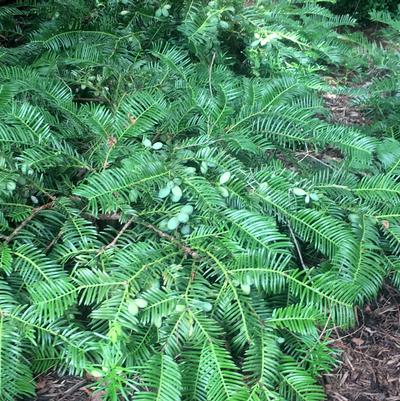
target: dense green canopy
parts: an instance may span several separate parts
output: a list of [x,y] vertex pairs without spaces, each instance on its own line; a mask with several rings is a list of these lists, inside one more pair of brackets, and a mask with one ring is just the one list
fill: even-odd
[[[330,329],[355,324],[355,307],[376,296],[385,277],[400,285],[400,149],[398,123],[398,55],[389,49],[400,28],[398,20],[378,11],[372,17],[388,26],[385,48],[347,30],[357,23],[352,17],[334,15],[318,1],[208,1],[55,0],[0,7],[0,180],[0,342],[0,399],[9,401],[34,392],[34,375],[50,370],[102,377],[95,385],[105,389],[108,400],[201,401],[323,401],[325,393],[316,379],[333,366],[336,356],[329,343]],[[373,124],[361,128],[332,124],[321,93],[348,94],[364,108]],[[324,77],[341,69],[368,82],[348,89],[344,80],[333,85]]]

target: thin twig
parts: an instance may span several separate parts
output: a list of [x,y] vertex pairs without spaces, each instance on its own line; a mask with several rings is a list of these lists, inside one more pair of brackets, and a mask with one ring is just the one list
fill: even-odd
[[47,253],[58,241],[61,237],[62,237],[63,233],[61,229],[59,232],[47,246],[45,249],[45,253]]
[[334,338],[329,341],[329,343],[333,343],[341,341],[346,338],[349,337],[353,336],[355,334],[359,331],[363,329],[364,329],[364,325],[362,325],[355,330],[350,333],[343,336],[340,336],[338,332],[337,332],[337,328],[335,325],[334,329],[336,332],[336,334],[339,336],[336,338]]
[[216,55],[215,51],[213,54],[209,68],[209,86],[211,97],[213,97],[212,84],[212,70]]
[[33,209],[33,210],[30,216],[23,221],[20,225],[16,227],[10,235],[5,238],[4,242],[7,244],[28,224],[38,213],[53,206],[54,202],[54,201],[48,203]]
[[308,151],[304,152],[299,152],[295,155],[302,156],[303,154],[303,157],[299,160],[297,161],[300,163],[308,157],[311,158],[317,162],[321,163],[323,165],[328,168],[333,169],[333,167],[320,159],[319,159],[313,155],[312,155],[311,151],[306,150]]
[[[121,230],[111,243],[101,249],[100,253],[109,248],[115,245],[118,240],[123,233],[123,232],[127,230],[132,222],[135,222],[155,232],[158,236],[167,240],[173,244],[177,247],[184,251],[185,255],[189,255],[195,259],[197,259],[201,256],[194,250],[174,237],[162,231],[152,224],[145,221],[141,220],[136,217],[132,217],[122,228]],[[113,214],[103,214],[97,216],[97,220],[118,220],[122,215],[115,213]]]
[[328,317],[321,333],[320,332],[319,340],[321,340],[324,336],[327,330],[327,329],[332,317],[332,313],[330,310]]
[[123,234],[130,226],[134,221],[135,220],[135,216],[133,216],[126,222],[114,239],[107,245],[102,248],[101,249],[99,252],[100,253],[105,251],[106,250],[115,246],[119,239]]
[[190,255],[192,258],[197,259],[200,257],[199,254],[188,246],[182,243],[174,237],[158,229],[158,228],[151,224],[143,221],[139,221],[137,222],[147,228],[151,229],[153,231],[159,236],[162,238],[166,239],[173,244],[179,248],[183,250],[186,255]]
[[301,252],[300,247],[293,231],[289,223],[287,224],[292,238],[296,248],[299,258],[301,265],[303,268],[303,269],[307,271],[308,268],[307,267],[304,262]]
[[87,381],[85,378],[74,385],[66,391],[65,391],[63,395],[59,400],[64,400],[69,396],[71,395],[77,390],[87,383]]
[[92,98],[88,97],[74,97],[74,100],[77,101],[82,101],[95,102],[106,103],[110,104],[110,102],[109,100],[105,98],[95,97]]

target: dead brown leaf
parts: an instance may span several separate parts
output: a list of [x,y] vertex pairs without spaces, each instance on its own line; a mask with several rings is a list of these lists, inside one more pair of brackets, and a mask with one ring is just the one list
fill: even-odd
[[101,401],[103,400],[103,396],[107,393],[105,391],[101,390],[102,391],[98,391],[91,394],[90,401]]
[[351,341],[358,346],[360,346],[364,344],[366,342],[363,339],[355,337],[356,338],[352,338]]

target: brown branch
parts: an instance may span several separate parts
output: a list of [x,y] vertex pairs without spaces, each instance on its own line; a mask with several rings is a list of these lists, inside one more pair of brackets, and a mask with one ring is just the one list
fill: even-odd
[[[128,229],[132,222],[135,222],[151,230],[158,235],[158,236],[167,240],[177,247],[181,249],[186,255],[190,255],[193,259],[197,259],[201,256],[197,252],[171,235],[164,232],[159,229],[155,226],[145,221],[141,220],[136,217],[132,217],[122,228],[118,234],[111,243],[102,248],[99,253],[100,253],[109,248],[114,246],[123,233]],[[97,220],[118,220],[122,216],[116,212],[112,214],[101,214],[97,216]]]
[[58,241],[61,237],[62,237],[63,233],[61,229],[59,232],[47,246],[45,249],[45,253],[47,253]]
[[107,245],[103,247],[102,247],[98,253],[99,254],[105,251],[110,248],[114,247],[118,241],[119,239],[123,234],[130,226],[134,221],[135,219],[135,217],[131,217],[124,225],[113,240]]
[[30,216],[23,221],[20,225],[16,227],[10,235],[5,238],[4,242],[7,244],[28,224],[37,214],[43,210],[53,207],[54,201],[48,203],[33,209],[33,210]]
[[176,246],[184,251],[185,255],[190,255],[192,258],[197,259],[200,257],[198,253],[185,244],[181,242],[174,237],[158,229],[158,228],[151,224],[143,221],[138,221],[138,223],[151,230],[157,234],[159,236],[167,240]]
[[86,379],[83,379],[64,392],[64,393],[62,396],[58,401],[65,400],[79,389],[88,382],[87,381]]
[[332,307],[331,305],[330,310],[327,321],[326,322],[321,333],[320,332],[319,340],[321,340],[324,336],[327,330],[327,329],[332,317]]
[[[114,221],[118,221],[121,217],[121,215],[117,213],[112,213],[114,214],[99,214],[96,219],[96,220],[105,221],[109,220]],[[88,215],[92,218],[95,217],[92,215]]]
[[214,51],[209,68],[209,88],[211,97],[213,97],[212,84],[212,71],[214,62],[215,60],[216,54]]
[[109,100],[105,98],[95,97],[74,97],[75,102],[76,101],[89,102],[96,102],[110,104],[110,102]]

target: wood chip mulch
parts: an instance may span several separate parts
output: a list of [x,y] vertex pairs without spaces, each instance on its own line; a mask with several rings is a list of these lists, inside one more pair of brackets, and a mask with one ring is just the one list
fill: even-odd
[[36,397],[33,401],[90,401],[94,398],[91,397],[92,392],[85,387],[89,382],[81,377],[67,376],[60,377],[55,374],[50,374],[38,378],[36,386]]
[[325,376],[325,386],[329,401],[400,401],[400,294],[388,286],[378,300],[366,306],[359,314],[360,326],[356,329],[349,333],[340,333],[332,346],[341,351],[341,365],[336,372]]
[[368,125],[369,121],[367,120],[362,110],[352,104],[352,98],[346,95],[334,94],[327,93],[323,95],[326,107],[330,108],[331,116],[331,122],[337,124],[355,126],[359,126]]

